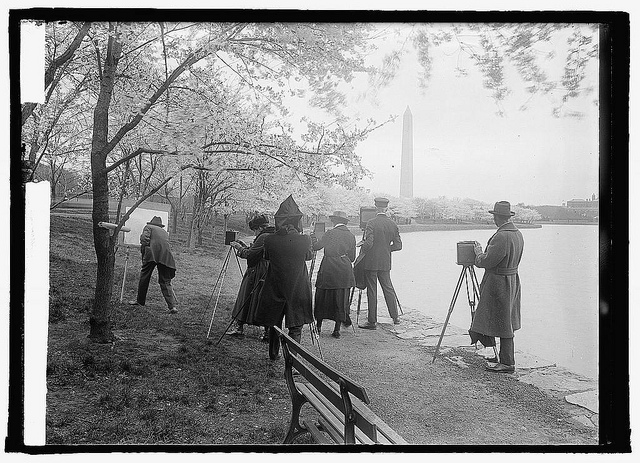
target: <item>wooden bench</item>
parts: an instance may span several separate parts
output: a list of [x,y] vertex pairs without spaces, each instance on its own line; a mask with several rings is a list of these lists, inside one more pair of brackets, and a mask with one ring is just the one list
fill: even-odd
[[[290,425],[284,443],[289,444],[301,435],[309,433],[318,444],[409,444],[366,406],[370,403],[366,389],[312,354],[277,327],[274,328],[281,342],[285,364],[285,377],[292,400],[292,412]],[[300,410],[305,403],[309,403],[317,412],[318,416],[310,419],[300,419]],[[299,373],[294,380],[294,369]]]

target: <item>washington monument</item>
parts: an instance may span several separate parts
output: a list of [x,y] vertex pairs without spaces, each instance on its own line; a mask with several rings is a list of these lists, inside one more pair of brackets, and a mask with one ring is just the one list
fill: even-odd
[[412,127],[413,123],[412,118],[412,113],[407,105],[403,118],[402,148],[401,163],[400,188],[400,197],[413,198],[413,134]]

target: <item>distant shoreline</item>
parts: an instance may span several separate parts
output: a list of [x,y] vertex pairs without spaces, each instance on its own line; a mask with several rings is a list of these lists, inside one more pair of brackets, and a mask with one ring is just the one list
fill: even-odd
[[[402,224],[398,225],[399,229],[401,233],[432,231],[454,231],[461,230],[496,229],[495,224],[471,223],[441,223],[423,224],[413,223],[411,224]],[[516,226],[521,229],[542,228],[542,225],[536,223],[532,224],[517,223]],[[354,234],[358,234],[353,230],[358,230],[358,233],[361,233],[360,229],[354,227],[351,227]]]
[[[422,223],[402,224],[398,225],[401,233],[432,231],[450,231],[467,230],[496,229],[495,224],[471,223],[444,223]],[[545,225],[598,225],[597,222],[554,221],[547,221],[528,224],[529,223],[515,223],[519,229],[534,229],[541,228]],[[351,227],[354,234],[361,233],[360,229],[355,227]]]

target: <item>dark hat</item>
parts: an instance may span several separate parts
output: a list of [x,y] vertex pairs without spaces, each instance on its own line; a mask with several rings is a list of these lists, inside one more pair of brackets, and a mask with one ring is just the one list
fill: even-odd
[[342,223],[346,224],[350,220],[348,220],[346,212],[342,211],[336,211],[331,215],[329,215],[329,218],[334,222]]
[[262,214],[257,216],[250,220],[248,224],[250,229],[252,230],[256,230],[261,226],[269,223],[268,218],[264,215]]
[[389,199],[382,197],[377,197],[374,199],[374,203],[376,207],[387,207],[388,203],[389,203]]
[[515,215],[515,212],[510,211],[510,203],[506,201],[500,201],[495,203],[493,210],[492,210],[487,211],[492,214],[502,216],[506,216],[506,217]]
[[154,216],[151,221],[147,222],[147,224],[159,226],[164,228],[161,217],[157,216]]
[[276,228],[279,228],[287,224],[293,225],[296,229],[301,230],[300,221],[303,215],[298,206],[290,194],[280,205],[278,210],[274,216]]

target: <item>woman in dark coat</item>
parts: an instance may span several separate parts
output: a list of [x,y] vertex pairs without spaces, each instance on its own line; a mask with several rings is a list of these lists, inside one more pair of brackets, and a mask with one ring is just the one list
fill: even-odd
[[336,211],[330,218],[334,227],[325,233],[313,246],[314,251],[324,248],[324,255],[317,275],[314,312],[314,316],[317,321],[318,331],[321,331],[322,319],[330,319],[335,321],[332,337],[340,338],[340,330],[341,322],[350,327],[351,323],[349,315],[349,303],[350,289],[355,286],[355,279],[352,264],[356,256],[356,239],[346,226],[348,220],[345,211]]
[[[230,244],[236,251],[237,256],[247,260],[247,269],[243,277],[233,311],[232,316],[236,321],[235,327],[226,334],[240,336],[244,334],[243,328],[245,323],[254,325],[253,321],[259,299],[260,291],[264,283],[268,267],[268,261],[263,258],[263,252],[264,239],[270,234],[275,233],[275,227],[269,225],[268,218],[262,214],[249,221],[249,228],[255,232],[256,236],[252,244],[248,246],[241,242],[234,241]],[[266,328],[262,340],[266,341],[268,337],[268,331]]]
[[312,258],[311,241],[309,236],[301,234],[302,228],[299,222],[303,216],[293,198],[289,196],[281,205],[275,216],[276,232],[266,237],[264,241],[264,258],[269,261],[269,266],[253,323],[265,326],[280,326],[284,317],[289,336],[299,343],[301,339],[302,326],[313,321],[312,310],[311,287],[306,262]]

